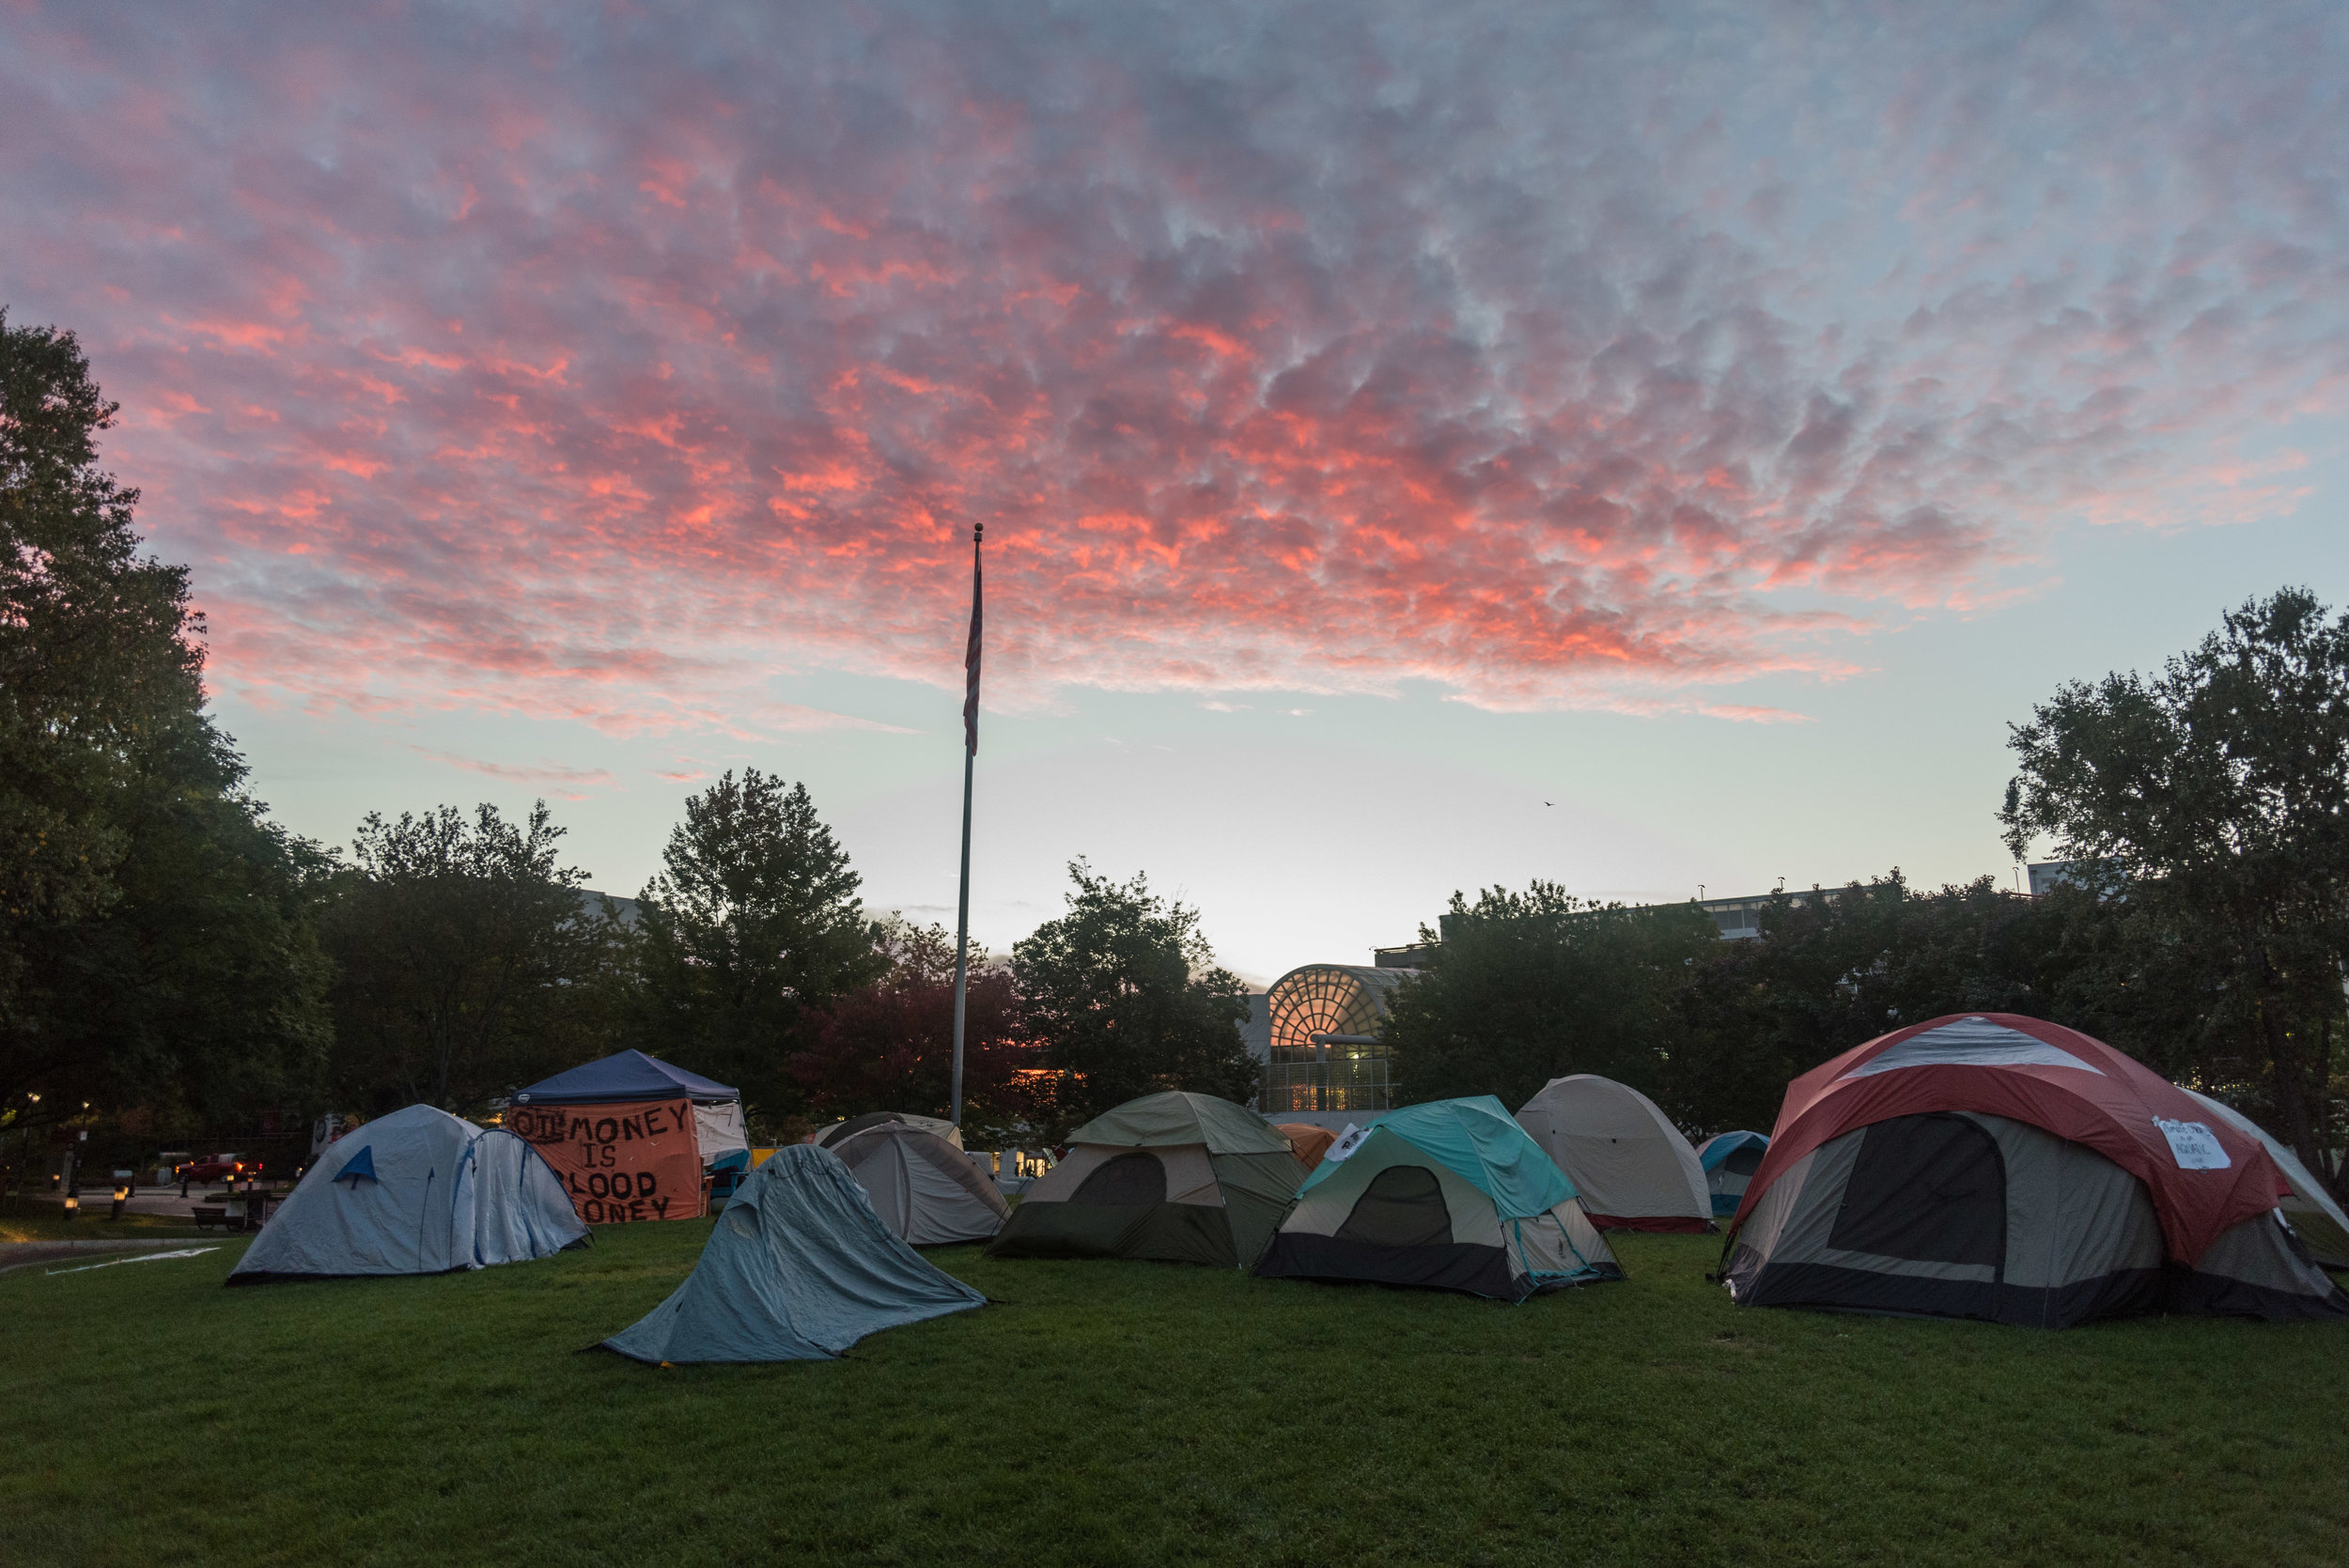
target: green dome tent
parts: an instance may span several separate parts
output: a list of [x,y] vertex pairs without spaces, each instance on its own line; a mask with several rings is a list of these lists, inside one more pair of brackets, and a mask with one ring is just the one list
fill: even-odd
[[1562,1171],[1495,1098],[1487,1095],[1424,1103],[1385,1114],[1344,1160],[1327,1160],[1315,1172],[1254,1271],[1261,1277],[1366,1282],[1454,1290],[1515,1302],[1541,1290],[1623,1278],[1622,1270]]
[[676,1292],[632,1327],[600,1343],[601,1347],[638,1360],[656,1363],[747,1362],[834,1358],[870,1333],[985,1305],[985,1296],[935,1267],[883,1225],[857,1180],[833,1154],[809,1145],[782,1147],[749,1177],[716,1222],[694,1271]]
[[1127,1102],[1080,1126],[1070,1136],[1071,1153],[1031,1188],[987,1250],[999,1257],[1123,1257],[1237,1267],[1252,1265],[1270,1237],[1306,1173],[1285,1135],[1238,1105],[1205,1094],[1170,1091]]

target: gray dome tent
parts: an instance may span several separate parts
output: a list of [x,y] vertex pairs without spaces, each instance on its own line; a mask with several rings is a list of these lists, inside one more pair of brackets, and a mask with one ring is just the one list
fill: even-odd
[[916,1247],[986,1240],[998,1233],[1011,1212],[1003,1197],[964,1153],[932,1131],[894,1115],[881,1115],[822,1146],[841,1159],[865,1191],[878,1216],[897,1236]]
[[781,1148],[751,1175],[718,1219],[692,1276],[645,1318],[601,1343],[601,1348],[651,1363],[755,1362],[836,1358],[870,1333],[982,1306],[987,1298],[934,1266],[885,1227],[848,1168],[829,1151],[802,1144]]
[[420,1104],[364,1124],[327,1149],[244,1253],[226,1281],[238,1285],[293,1279],[441,1273],[539,1258],[587,1241],[588,1234],[552,1167],[524,1140],[501,1129],[485,1129],[432,1107]]

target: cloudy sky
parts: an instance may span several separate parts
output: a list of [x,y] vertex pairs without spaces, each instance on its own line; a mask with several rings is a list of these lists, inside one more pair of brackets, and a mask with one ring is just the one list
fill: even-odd
[[1072,855],[1183,893],[1227,960],[1255,978],[1408,939],[1453,889],[1548,877],[1595,896],[1716,896],[1903,869],[1927,882],[2010,872],[1991,817],[2008,770],[2003,730],[2062,680],[2157,662],[2246,597],[2295,582],[2349,601],[2342,422],[2349,338],[2349,10],[2336,5],[1289,4],[126,7],[0,0],[0,298],[13,321],[73,327],[124,415],[107,448],[162,555],[194,567],[218,710],[281,818],[334,843],[367,810],[548,797],[596,885],[633,893],[696,784],[747,764],[807,781],[883,907],[952,921],[969,530],[987,525],[990,610],[973,927],[999,950],[1053,910]]

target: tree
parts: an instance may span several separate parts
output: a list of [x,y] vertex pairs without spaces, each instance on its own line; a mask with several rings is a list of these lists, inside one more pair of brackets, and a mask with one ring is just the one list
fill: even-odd
[[370,813],[354,840],[355,869],[327,924],[330,945],[341,968],[336,988],[338,1086],[375,1112],[420,1100],[459,1111],[477,1109],[493,1096],[600,1052],[580,1016],[595,997],[598,971],[621,939],[615,920],[582,901],[582,872],[560,864],[557,845],[563,833],[541,800],[522,824],[508,823],[491,804],[478,805],[470,824],[453,806],[392,821]]
[[[922,927],[894,920],[884,923],[882,945],[892,966],[886,975],[801,1016],[800,1047],[788,1059],[789,1071],[804,1092],[810,1112],[824,1117],[845,1117],[885,1109],[944,1117],[951,1110],[955,950],[952,939],[937,924]],[[1025,1076],[1035,1053],[1017,1034],[1017,1001],[1009,970],[979,955],[972,967],[966,997],[964,1105],[966,1125],[1011,1135],[1027,1127],[1033,1108]]]
[[1152,893],[1141,873],[1124,885],[1098,875],[1081,860],[1068,866],[1074,886],[1065,915],[1044,924],[1014,947],[1013,967],[1023,1033],[1040,1048],[1050,1097],[1043,1114],[1052,1136],[1129,1098],[1163,1090],[1187,1090],[1246,1102],[1256,1091],[1258,1068],[1238,1031],[1250,1009],[1241,981],[1216,964],[1194,910]]
[[2342,985],[2349,950],[2349,616],[2335,617],[2306,589],[2287,589],[2225,614],[2221,628],[2150,678],[2133,672],[2064,686],[2010,736],[2020,765],[1999,816],[2017,859],[2044,836],[2059,857],[2081,862],[2099,892],[2123,899],[2172,932],[2178,951],[2213,969],[2199,1032],[2214,1073],[2247,1075],[2276,1131],[2346,1197],[2349,1178],[2338,1153],[2343,1087],[2334,1045],[2344,1024]]
[[1593,1071],[1651,1093],[1659,1087],[1668,1056],[1671,999],[1687,981],[1688,967],[1719,946],[1714,923],[1692,906],[1637,908],[1579,900],[1553,884],[1536,880],[1523,893],[1486,889],[1472,907],[1455,892],[1442,939],[1423,927],[1421,939],[1431,946],[1421,971],[1395,989],[1385,1032],[1402,1102],[1495,1093],[1514,1108],[1556,1076]]
[[174,1122],[298,1098],[314,1086],[326,1035],[323,967],[308,923],[323,862],[313,847],[265,822],[265,808],[243,792],[244,764],[203,711],[203,619],[189,607],[186,569],[142,557],[132,515],[138,494],[98,469],[97,436],[114,418],[71,333],[9,326],[0,311],[0,1109],[20,1119],[38,1102],[43,1121],[87,1099],[117,1110],[138,1104]]
[[879,925],[865,916],[856,897],[862,883],[801,784],[789,784],[752,768],[724,777],[686,802],[686,820],[672,831],[663,868],[640,894],[640,950],[645,1032],[679,1063],[739,1084],[751,1110],[773,1119],[799,1109],[806,1096],[788,1066],[804,1010],[821,1008],[888,971]]

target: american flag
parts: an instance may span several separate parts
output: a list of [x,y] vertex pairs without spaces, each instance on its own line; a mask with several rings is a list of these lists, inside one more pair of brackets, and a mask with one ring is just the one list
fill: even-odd
[[977,741],[977,723],[980,695],[983,609],[980,551],[983,531],[983,523],[973,528],[973,568],[972,610],[966,655],[967,689],[963,712],[968,753],[975,755]]

